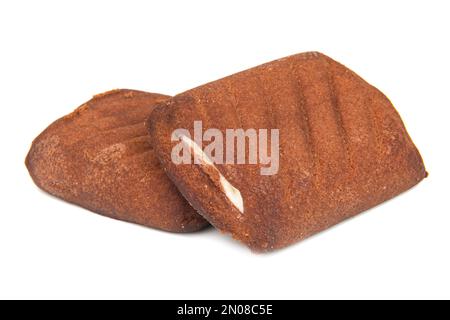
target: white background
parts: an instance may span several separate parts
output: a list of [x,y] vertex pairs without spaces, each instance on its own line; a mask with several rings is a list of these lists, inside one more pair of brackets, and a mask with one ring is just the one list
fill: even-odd
[[[449,132],[450,12],[449,1],[291,1],[110,1],[16,1],[0,1],[0,128],[1,132],[0,225],[0,298],[367,298],[450,298]],[[54,120],[68,113],[95,94],[115,88],[130,88],[169,94],[173,94],[244,69],[284,56],[310,50],[318,50],[345,64],[384,92],[395,104],[423,156],[430,176],[413,190],[368,212],[301,243],[271,254],[256,254],[212,229],[191,235],[174,235],[104,218],[46,195],[33,184],[23,163],[32,139]]]

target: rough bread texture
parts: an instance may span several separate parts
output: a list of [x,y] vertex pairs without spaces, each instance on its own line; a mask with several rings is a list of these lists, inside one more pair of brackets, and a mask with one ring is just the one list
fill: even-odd
[[[312,52],[291,56],[262,65],[185,92],[161,103],[152,114],[148,122],[151,139],[161,163],[174,183],[193,206],[215,227],[241,241],[255,251],[267,251],[283,247],[303,239],[383,202],[414,186],[427,175],[420,155],[409,136],[400,117],[388,99],[379,91],[350,70],[323,54]],[[171,132],[178,128],[187,128],[193,135],[193,122],[202,120],[204,129],[219,128],[225,136],[225,128],[280,129],[280,166],[278,174],[270,176],[259,175],[262,165],[237,164],[215,165],[221,173],[242,194],[244,205],[243,214],[233,206],[218,186],[218,181],[200,165],[188,164],[175,165],[171,160],[171,151],[176,142],[171,142]]]
[[172,232],[192,232],[204,227],[209,224],[191,208],[166,176],[157,159],[149,143],[145,122],[156,104],[167,100],[168,96],[131,90],[114,90],[97,96],[78,108],[72,113],[56,121],[35,139],[26,159],[26,165],[32,178],[40,188],[55,196],[105,216]]

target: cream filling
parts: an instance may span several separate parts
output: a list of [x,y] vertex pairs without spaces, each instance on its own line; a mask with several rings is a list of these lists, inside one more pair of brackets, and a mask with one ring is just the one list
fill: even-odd
[[243,199],[239,190],[232,185],[220,172],[205,152],[201,149],[197,143],[185,135],[178,135],[181,139],[197,156],[200,160],[202,165],[208,166],[214,169],[220,177],[219,181],[222,190],[225,195],[232,204],[242,213],[244,213],[244,206]]

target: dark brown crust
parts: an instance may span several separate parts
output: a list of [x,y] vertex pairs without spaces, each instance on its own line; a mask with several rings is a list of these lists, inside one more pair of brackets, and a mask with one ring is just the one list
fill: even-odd
[[[427,175],[421,156],[407,133],[400,117],[388,99],[379,91],[348,69],[323,54],[312,52],[287,57],[190,90],[160,104],[151,115],[149,129],[156,152],[164,168],[184,196],[212,224],[257,251],[266,251],[283,247],[303,239],[387,200],[414,186]],[[222,173],[243,195],[245,212],[241,214],[229,203],[224,195],[202,171],[200,165],[173,165],[170,157],[173,144],[170,140],[170,133],[177,128],[188,128],[192,133],[194,120],[202,120],[204,128],[217,128],[223,131],[227,128],[280,128],[280,170],[276,176],[263,176],[259,174],[260,165],[216,165]]]
[[156,104],[165,101],[168,96],[131,90],[115,90],[98,95],[78,108],[72,113],[56,121],[35,139],[26,159],[26,165],[33,180],[40,188],[55,196],[105,216],[171,232],[192,232],[203,228],[209,224],[192,209],[169,180],[160,166],[150,145],[145,122]]

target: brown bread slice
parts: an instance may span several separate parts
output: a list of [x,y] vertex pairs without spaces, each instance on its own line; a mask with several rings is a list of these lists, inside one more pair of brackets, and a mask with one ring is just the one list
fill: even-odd
[[149,143],[145,122],[155,105],[166,100],[168,96],[131,90],[114,90],[97,96],[78,108],[72,113],[56,121],[35,139],[26,159],[26,165],[32,178],[40,188],[57,197],[95,212],[109,217],[163,230],[175,232],[192,232],[204,227],[209,224],[191,208],[164,173]]
[[[427,175],[420,155],[407,133],[400,117],[390,102],[382,93],[345,67],[323,54],[312,52],[292,56],[265,64],[188,91],[160,104],[150,116],[149,129],[153,144],[160,161],[175,184],[192,205],[215,227],[241,241],[256,251],[266,251],[283,247],[303,239],[387,200],[414,186]],[[203,129],[218,128],[225,135],[225,129],[280,129],[280,163],[277,175],[260,175],[261,164],[217,164],[215,169],[207,165],[183,164],[175,165],[171,160],[172,149],[178,142],[171,142],[171,134],[177,128],[187,128],[193,136],[193,123],[202,120]],[[243,213],[225,194],[219,180],[219,171],[241,194],[243,201]]]

